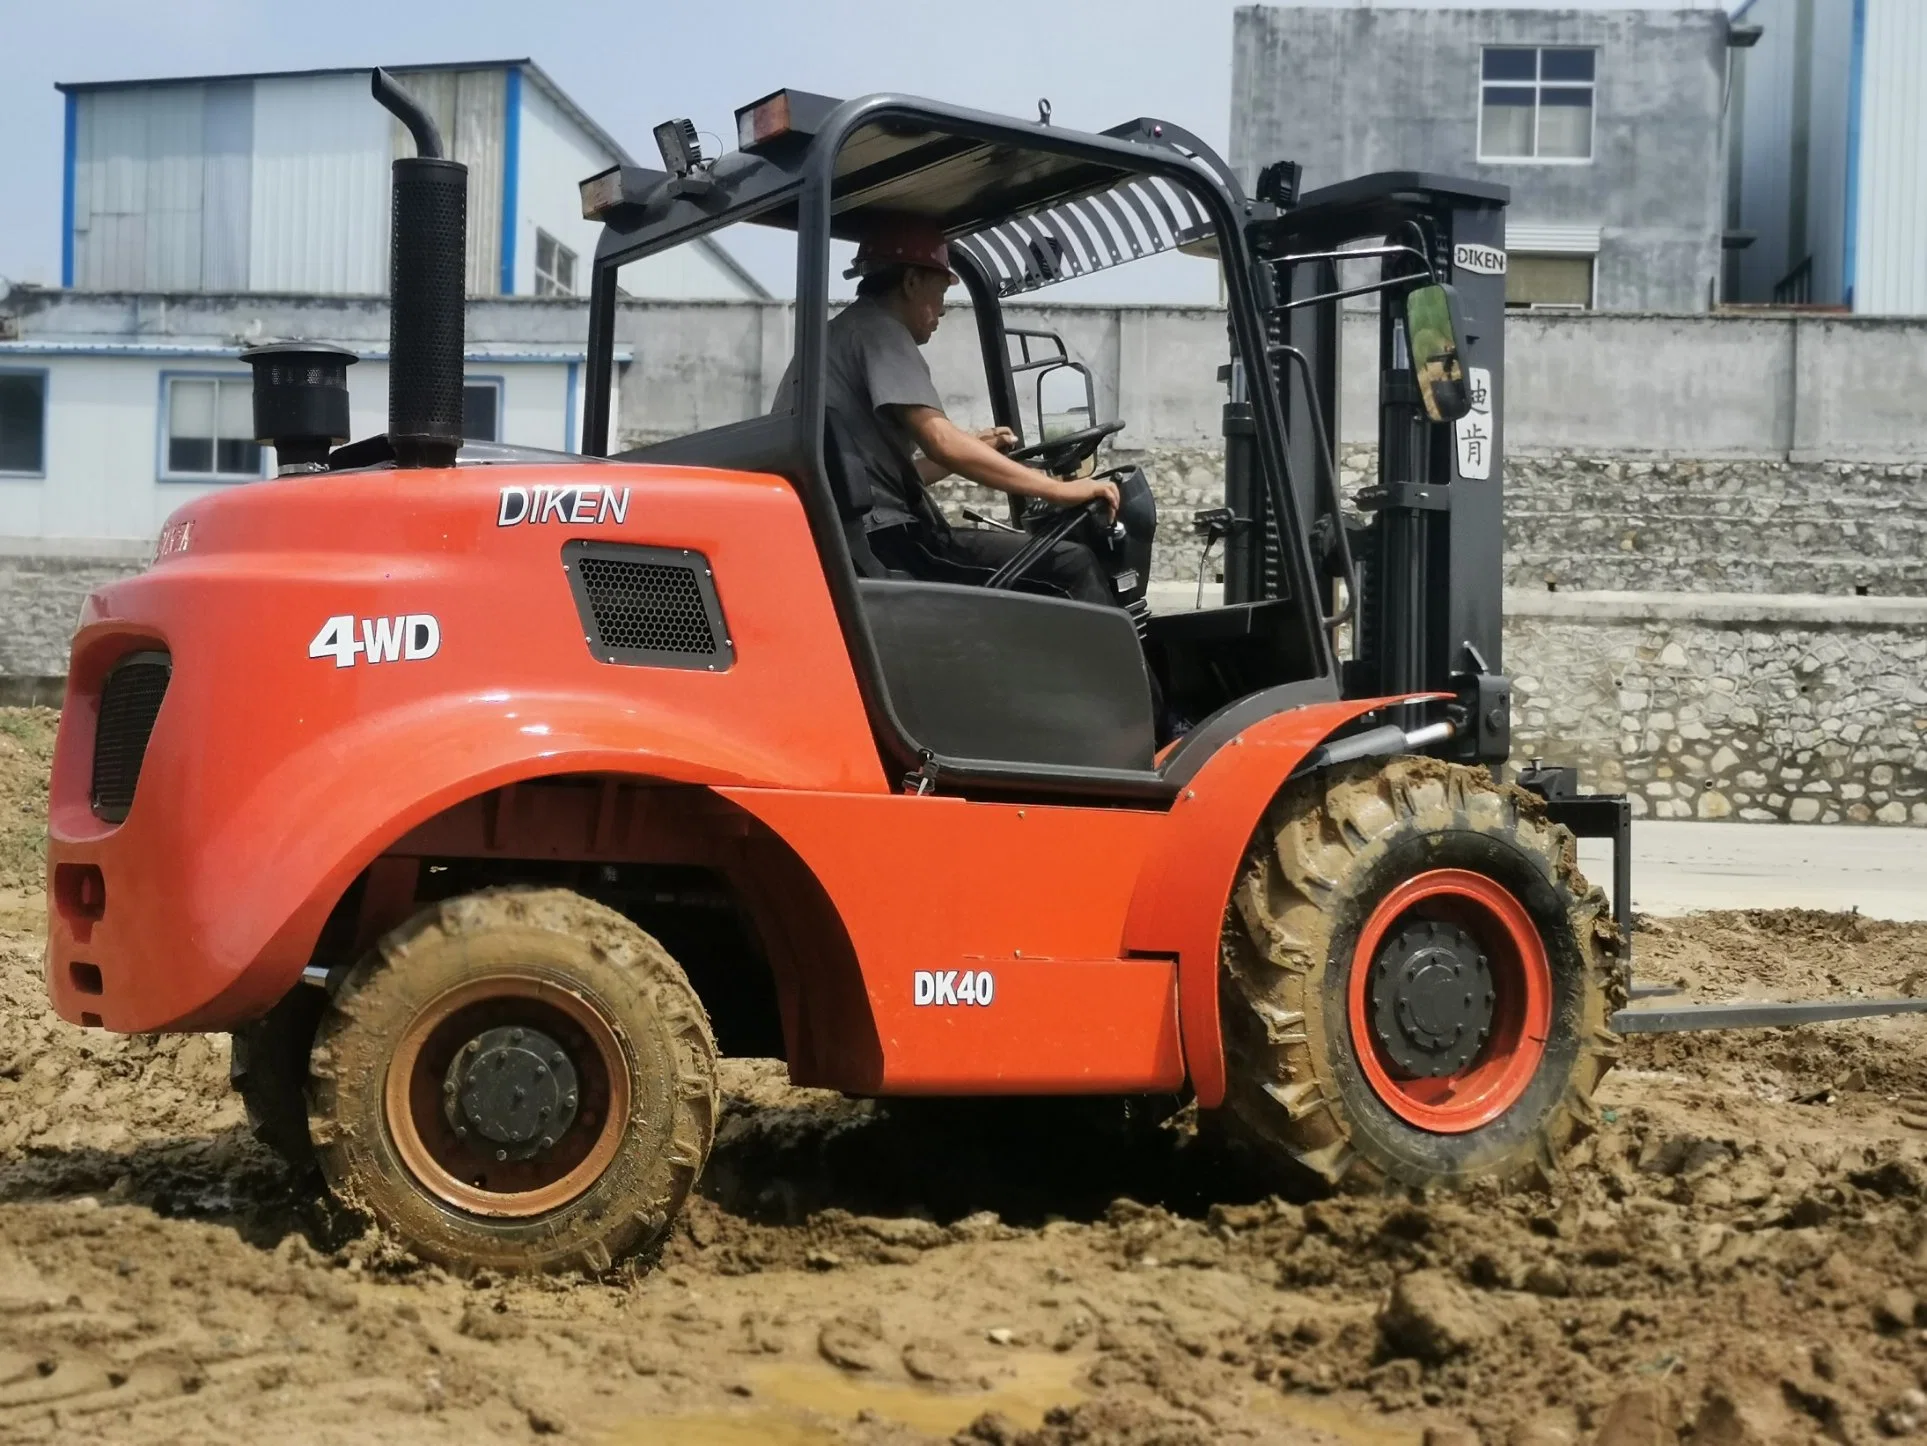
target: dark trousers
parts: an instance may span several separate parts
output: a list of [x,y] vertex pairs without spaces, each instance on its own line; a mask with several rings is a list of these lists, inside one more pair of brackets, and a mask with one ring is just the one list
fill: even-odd
[[[939,537],[913,536],[911,527],[879,528],[867,536],[873,552],[885,566],[925,580],[981,583],[1031,542],[1029,534],[989,529],[952,529]],[[1073,599],[1101,605],[1115,605],[1116,598],[1091,549],[1079,543],[1061,542],[1031,566],[1025,575],[1026,582],[1041,583]]]

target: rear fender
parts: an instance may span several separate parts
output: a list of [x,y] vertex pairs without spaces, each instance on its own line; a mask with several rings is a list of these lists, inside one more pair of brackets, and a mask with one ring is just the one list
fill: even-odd
[[1254,835],[1274,797],[1298,765],[1333,732],[1365,714],[1394,704],[1435,696],[1423,695],[1319,703],[1273,714],[1232,737],[1203,764],[1173,804],[1166,826],[1142,869],[1127,918],[1124,940],[1126,953],[1177,958],[1180,1034],[1188,1073],[1200,1107],[1216,1108],[1226,1093],[1226,1069],[1219,1014],[1219,979],[1221,936],[1228,904]]
[[[442,695],[356,717],[284,752],[266,774],[244,786],[175,732],[185,715],[163,710],[129,821],[104,835],[82,800],[69,828],[55,811],[49,862],[102,861],[114,905],[92,929],[92,954],[140,961],[110,980],[105,998],[56,1002],[99,1012],[108,1029],[222,1029],[262,1013],[295,984],[334,905],[363,870],[411,830],[464,799],[524,779],[575,773],[599,773],[710,787],[783,777],[786,763],[706,720],[656,708],[638,696],[613,709],[608,696],[516,693],[509,698]],[[114,939],[116,919],[141,923],[142,938]],[[182,836],[181,820],[194,820],[195,832]]]

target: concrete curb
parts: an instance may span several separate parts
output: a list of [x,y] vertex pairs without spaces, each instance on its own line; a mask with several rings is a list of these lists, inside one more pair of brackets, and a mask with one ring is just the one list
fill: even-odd
[[[1503,597],[1507,619],[1581,620],[1600,624],[1657,621],[1742,625],[1789,624],[1822,627],[1892,628],[1927,626],[1927,597],[1843,597],[1801,594],[1594,591],[1554,592],[1507,588]],[[1149,600],[1154,612],[1183,612],[1197,609],[1198,589],[1195,582],[1165,581],[1150,584]],[[1202,591],[1203,607],[1220,605],[1222,586],[1207,583]]]

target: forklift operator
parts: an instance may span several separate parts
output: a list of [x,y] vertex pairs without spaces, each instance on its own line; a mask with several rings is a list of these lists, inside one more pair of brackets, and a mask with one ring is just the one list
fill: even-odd
[[[1117,485],[1107,480],[1060,480],[1003,456],[1018,440],[1006,426],[968,434],[946,416],[921,347],[931,339],[945,310],[944,292],[959,279],[950,269],[947,244],[937,227],[916,217],[891,217],[863,239],[847,276],[858,279],[857,300],[829,322],[825,402],[842,434],[847,465],[863,469],[877,500],[865,520],[866,541],[884,566],[927,581],[982,582],[1031,541],[1029,533],[952,528],[929,494],[926,485],[953,474],[1009,494],[1072,507],[1101,497],[1115,515],[1119,500]],[[1091,550],[1065,541],[1040,560],[1031,575],[1076,600],[1111,606],[1116,601]],[[795,361],[776,391],[783,406],[794,380]]]

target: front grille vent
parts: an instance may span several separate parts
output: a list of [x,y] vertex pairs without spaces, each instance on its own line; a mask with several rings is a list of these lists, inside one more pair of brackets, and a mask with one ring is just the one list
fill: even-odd
[[171,678],[171,656],[163,651],[142,651],[123,658],[108,674],[101,692],[92,768],[91,805],[95,815],[107,822],[122,823],[131,809],[149,741]]
[[689,550],[571,541],[562,552],[590,651],[599,660],[621,664],[723,671],[733,663],[733,645],[727,631],[706,556]]

